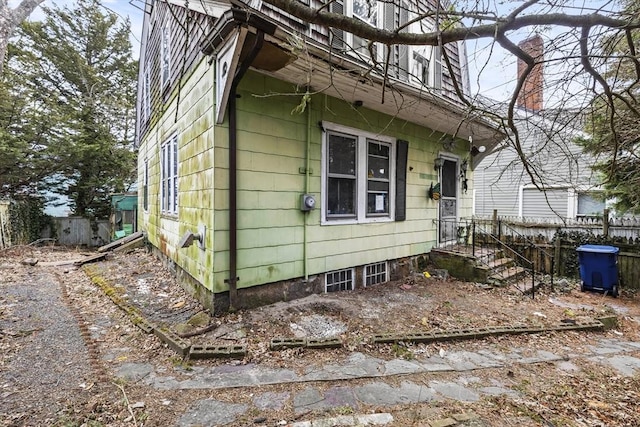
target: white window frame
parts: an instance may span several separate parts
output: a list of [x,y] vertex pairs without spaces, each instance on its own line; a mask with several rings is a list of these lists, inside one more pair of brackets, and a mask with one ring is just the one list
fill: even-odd
[[345,290],[355,290],[355,285],[356,275],[355,268],[347,268],[345,269],[337,270],[325,273],[325,282],[324,291],[325,293],[332,292],[339,292],[344,290],[342,290],[328,291],[328,287],[336,285],[337,284],[333,284],[329,285],[328,282],[329,276],[344,273],[351,272],[350,288]]
[[142,96],[142,115],[141,113],[142,122],[146,122],[150,117],[150,77],[148,68],[145,68],[143,79]]
[[[389,265],[387,261],[378,262],[366,265],[363,268],[363,287],[372,286],[388,282],[389,280]],[[384,265],[384,272],[382,273],[376,272],[370,275],[367,274],[367,268],[376,268],[380,265]],[[383,273],[384,277],[382,281],[373,283],[367,286],[367,279],[370,277],[379,276],[380,278]]]
[[[600,188],[589,187],[583,186],[579,186],[576,188],[571,188],[567,191],[569,191],[568,202],[569,206],[568,215],[569,218],[580,218],[591,217],[594,215],[588,214],[584,214],[579,212],[579,199],[581,195],[586,194],[594,194],[598,193],[602,194],[603,190]],[[608,207],[607,206],[607,200],[604,201],[604,208]]]
[[143,175],[143,210],[148,213],[149,209],[149,161],[146,157],[143,162],[144,163],[143,168],[144,166]]
[[171,43],[170,30],[168,22],[162,26],[161,33],[161,52],[160,63],[161,85],[163,88],[169,84],[170,77],[171,59]]
[[410,81],[421,86],[430,86],[430,80],[432,76],[431,67],[431,62],[427,53],[427,47],[422,47],[418,48],[412,47],[409,60]]
[[[370,58],[369,50],[356,50],[354,43],[354,35],[350,32],[338,30],[336,33],[338,37],[342,37],[344,45],[340,49],[349,53],[351,56],[363,59]],[[341,4],[344,16],[354,18],[370,25],[372,25],[370,21],[358,15],[354,14],[354,0],[336,0],[335,2]],[[376,23],[375,28],[382,28],[383,22],[383,16],[384,12],[383,7],[384,2],[380,1],[376,1]],[[382,49],[378,49],[375,50],[378,61],[383,59],[382,54]],[[335,43],[333,47],[337,47]],[[342,42],[337,43],[342,45]],[[330,11],[337,13],[333,10]]]
[[177,215],[178,211],[178,134],[174,134],[161,145],[160,168],[160,183],[161,205],[161,212],[170,215]]
[[[329,122],[322,122],[323,131],[322,144],[321,221],[322,225],[352,224],[382,222],[392,222],[395,218],[396,188],[396,139],[386,136],[360,130]],[[339,133],[356,138],[356,196],[355,217],[347,218],[331,218],[327,213],[328,180],[329,176],[327,155],[330,133]],[[389,145],[389,177],[388,214],[380,215],[367,215],[367,180],[368,142],[371,140]]]

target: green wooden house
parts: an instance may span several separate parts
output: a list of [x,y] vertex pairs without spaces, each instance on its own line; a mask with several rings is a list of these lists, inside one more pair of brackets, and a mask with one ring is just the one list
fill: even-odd
[[[455,99],[454,81],[462,82],[461,90],[467,90],[465,46],[454,43],[442,47],[394,46],[387,72],[374,65],[370,55],[383,55],[383,47],[366,48],[367,42],[343,31],[305,23],[264,2],[186,1],[147,1],[141,48],[137,121],[139,188],[138,225],[154,248],[199,300],[215,311],[253,306],[315,293],[352,289],[380,284],[408,273],[433,247],[446,244],[456,237],[439,224],[472,215],[472,148],[493,145],[502,138],[494,124],[469,114]],[[380,27],[412,19],[403,2],[333,1],[332,11],[366,19]],[[452,61],[451,68],[442,66],[443,49]],[[428,191],[439,186],[439,198]],[[312,0],[311,7],[322,4]]]

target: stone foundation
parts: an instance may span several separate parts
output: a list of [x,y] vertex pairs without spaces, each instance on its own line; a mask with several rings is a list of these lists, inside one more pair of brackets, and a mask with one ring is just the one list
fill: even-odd
[[[310,275],[307,280],[299,278],[238,289],[238,295],[239,305],[236,309],[249,309],[284,301],[289,301],[324,292],[325,274]],[[205,287],[197,280],[168,257],[157,248],[151,245],[151,252],[160,259],[164,266],[174,273],[181,287],[214,315],[219,315],[228,311],[230,306],[229,297],[229,292],[213,293]],[[388,261],[389,280],[398,280],[408,276],[413,272],[424,272],[429,264],[429,254],[422,254],[417,256],[398,259]],[[355,289],[363,288],[364,265],[355,266]]]

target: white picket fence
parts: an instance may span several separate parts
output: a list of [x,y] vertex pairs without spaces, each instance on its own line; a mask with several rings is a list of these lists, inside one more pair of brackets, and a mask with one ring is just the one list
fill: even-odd
[[[603,218],[582,218],[574,219],[552,218],[530,218],[514,216],[499,216],[497,220],[508,227],[502,227],[501,232],[508,234],[513,234],[506,229],[510,228],[520,235],[532,238],[543,238],[551,242],[556,232],[561,231],[569,232],[574,231],[588,233],[601,237],[604,233],[604,225]],[[608,236],[612,238],[623,238],[630,242],[640,239],[640,218],[636,217],[608,218]],[[474,216],[475,223],[482,227],[491,227],[493,219],[491,216]]]

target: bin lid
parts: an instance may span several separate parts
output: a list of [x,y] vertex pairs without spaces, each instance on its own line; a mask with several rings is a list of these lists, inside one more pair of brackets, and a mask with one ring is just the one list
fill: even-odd
[[598,253],[619,253],[619,248],[613,246],[601,245],[580,245],[576,250],[581,252]]

